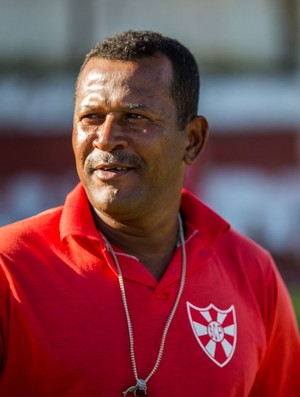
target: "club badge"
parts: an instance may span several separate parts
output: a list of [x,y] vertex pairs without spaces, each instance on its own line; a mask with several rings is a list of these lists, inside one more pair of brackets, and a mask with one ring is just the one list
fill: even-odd
[[221,367],[224,367],[231,359],[235,350],[237,338],[237,329],[235,309],[233,305],[226,310],[222,310],[211,304],[204,308],[197,307],[188,302],[187,303],[187,310],[191,326],[197,341],[207,356],[216,364]]

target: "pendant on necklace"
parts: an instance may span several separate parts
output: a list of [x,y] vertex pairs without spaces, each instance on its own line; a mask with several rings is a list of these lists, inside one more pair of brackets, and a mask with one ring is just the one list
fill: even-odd
[[146,383],[143,379],[138,379],[137,382],[138,383],[134,386],[129,387],[126,391],[122,392],[125,397],[128,393],[132,393],[134,396],[149,397],[146,393],[147,388]]

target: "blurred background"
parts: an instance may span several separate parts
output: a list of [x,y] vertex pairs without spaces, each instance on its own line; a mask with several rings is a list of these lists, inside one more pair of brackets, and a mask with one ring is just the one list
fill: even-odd
[[185,0],[125,0],[0,0],[0,226],[64,203],[65,194],[78,182],[71,147],[73,92],[78,71],[85,55],[96,42],[111,34],[128,29],[145,29],[156,30],[176,38],[192,50],[198,61],[202,78],[199,112],[208,118],[210,125],[210,139],[204,154],[196,166],[188,170],[186,184],[194,193],[228,220],[235,228],[249,236],[271,251],[292,294],[297,311],[300,304],[300,38],[300,0]]

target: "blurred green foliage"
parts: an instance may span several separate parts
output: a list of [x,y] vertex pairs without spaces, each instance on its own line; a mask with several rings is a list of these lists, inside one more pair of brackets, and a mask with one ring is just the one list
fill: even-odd
[[296,291],[296,290],[291,291],[291,295],[294,307],[296,314],[299,330],[300,328],[300,289]]

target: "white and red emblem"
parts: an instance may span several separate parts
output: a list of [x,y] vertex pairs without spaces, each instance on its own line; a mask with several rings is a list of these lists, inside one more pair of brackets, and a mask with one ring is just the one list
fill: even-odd
[[190,322],[196,339],[203,350],[211,360],[221,367],[225,366],[233,356],[236,344],[237,336],[237,329],[235,309],[233,305],[226,310],[222,310],[211,304],[205,308],[198,308],[187,301],[187,309]]

